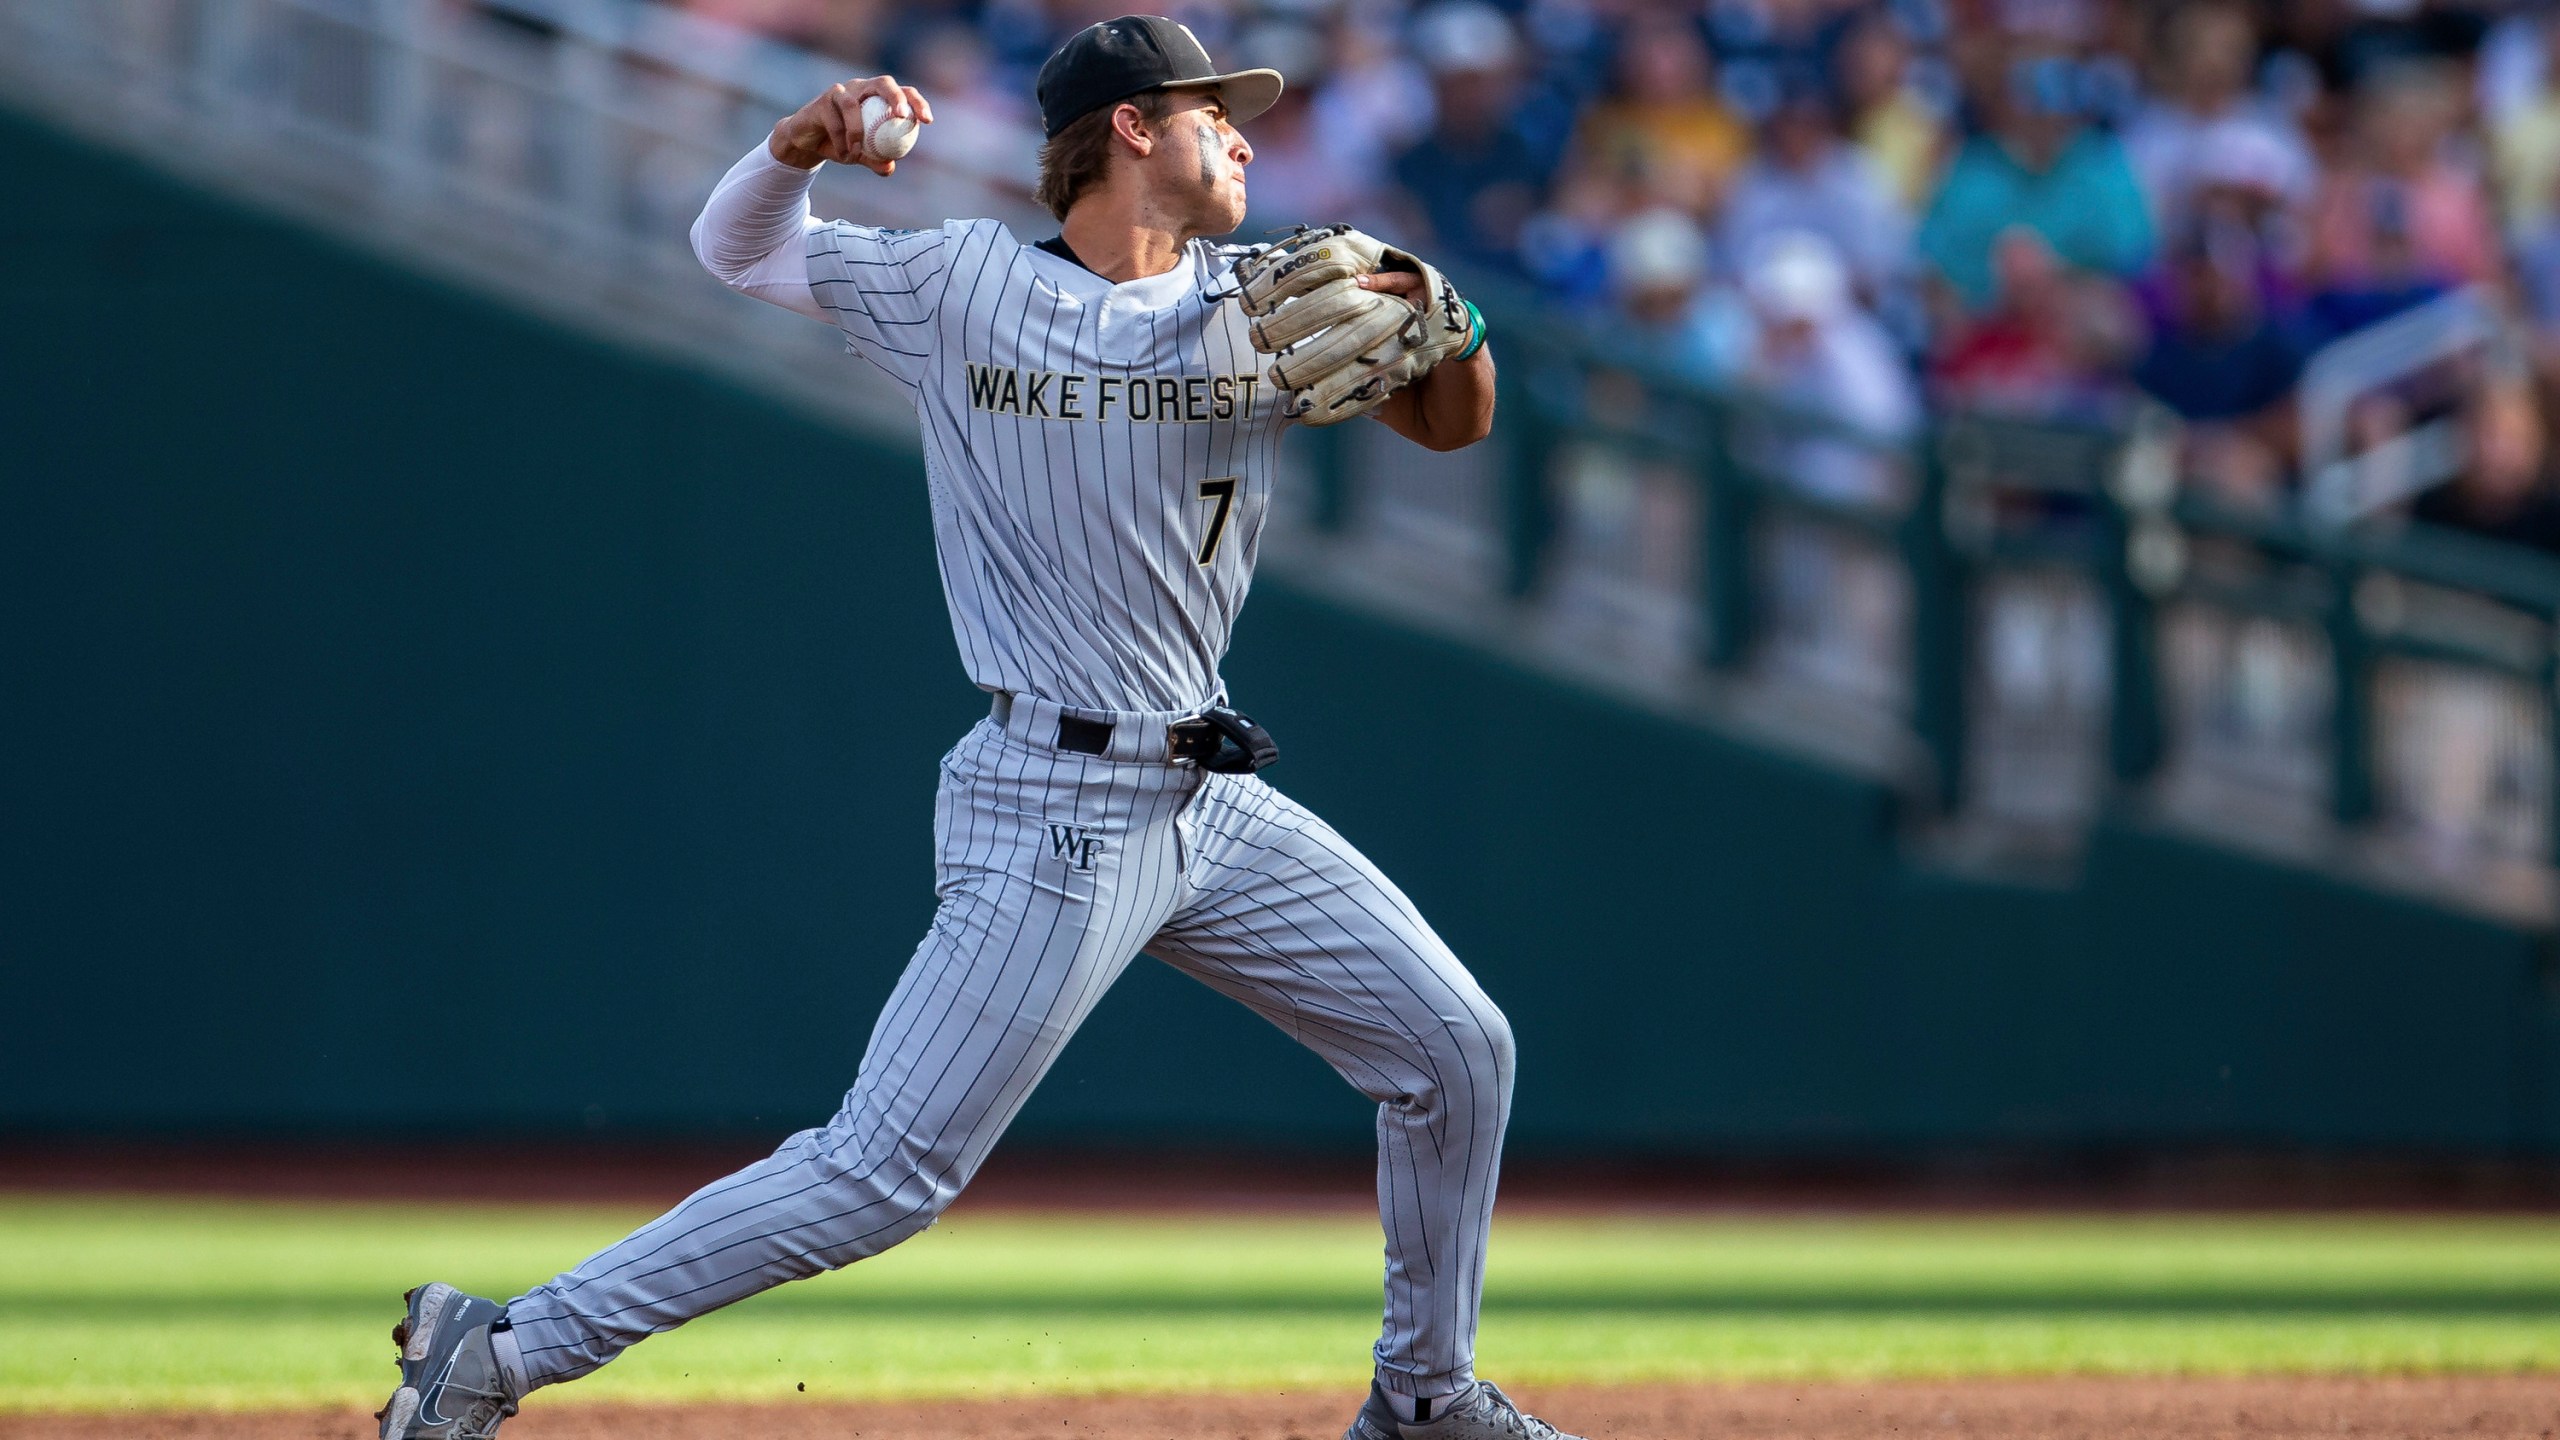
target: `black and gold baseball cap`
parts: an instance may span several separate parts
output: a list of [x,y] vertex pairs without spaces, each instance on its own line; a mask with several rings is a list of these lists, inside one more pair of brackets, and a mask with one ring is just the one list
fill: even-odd
[[1142,93],[1161,90],[1215,90],[1233,122],[1242,124],[1269,109],[1282,92],[1283,76],[1270,68],[1218,73],[1199,41],[1187,27],[1165,17],[1129,15],[1097,23],[1072,36],[1043,64],[1035,88],[1046,136],[1053,137],[1082,115]]

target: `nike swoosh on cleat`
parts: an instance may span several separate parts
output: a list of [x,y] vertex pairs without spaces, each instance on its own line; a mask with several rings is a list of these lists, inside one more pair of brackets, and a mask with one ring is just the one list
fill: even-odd
[[419,1386],[422,1395],[418,1418],[422,1424],[432,1425],[449,1423],[450,1417],[443,1416],[437,1408],[446,1388],[446,1382],[458,1357],[458,1352],[447,1357],[442,1370],[432,1382]]

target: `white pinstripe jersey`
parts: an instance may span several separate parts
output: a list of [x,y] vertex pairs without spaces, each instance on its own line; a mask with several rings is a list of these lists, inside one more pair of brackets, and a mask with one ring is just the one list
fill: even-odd
[[1071,261],[1018,240],[1002,223],[953,220],[937,230],[893,231],[835,221],[807,231],[810,288],[858,353],[909,387],[921,425],[939,561],[950,616],[969,677],[977,686],[1103,710],[1166,711],[1205,705],[1223,693],[1218,668],[1251,576],[1285,421],[1237,307],[1211,301],[1244,248],[1194,240],[1174,270],[1116,286]]

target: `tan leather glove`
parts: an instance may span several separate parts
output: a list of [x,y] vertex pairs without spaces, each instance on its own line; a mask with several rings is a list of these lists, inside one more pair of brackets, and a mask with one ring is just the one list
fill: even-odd
[[[1237,262],[1235,298],[1251,320],[1250,335],[1257,350],[1275,357],[1268,372],[1272,383],[1290,393],[1283,412],[1310,425],[1329,425],[1364,414],[1474,340],[1475,319],[1444,275],[1418,258],[1343,224],[1300,231]],[[1382,271],[1414,273],[1422,277],[1424,304],[1357,286],[1357,277]]]

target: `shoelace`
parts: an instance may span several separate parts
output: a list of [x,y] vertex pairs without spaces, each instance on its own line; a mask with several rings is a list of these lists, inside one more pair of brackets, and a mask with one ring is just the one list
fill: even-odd
[[472,1398],[470,1407],[457,1423],[456,1440],[493,1440],[501,1423],[516,1412],[516,1403],[502,1388],[480,1389],[448,1382],[443,1388],[448,1392]]
[[1561,1433],[1555,1426],[1519,1410],[1498,1387],[1488,1381],[1479,1381],[1477,1405],[1492,1409],[1495,1421],[1504,1429],[1527,1440],[1557,1440]]

